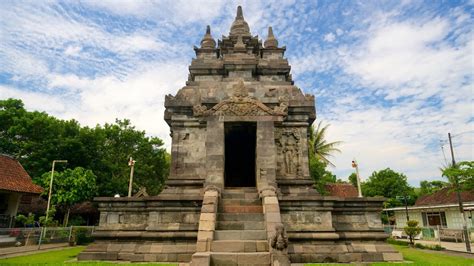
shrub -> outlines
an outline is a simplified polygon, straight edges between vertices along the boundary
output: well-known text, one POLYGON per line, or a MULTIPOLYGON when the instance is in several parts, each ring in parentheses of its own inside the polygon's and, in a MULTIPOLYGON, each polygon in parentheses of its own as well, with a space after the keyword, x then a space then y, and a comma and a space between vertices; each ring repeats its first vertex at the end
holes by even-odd
POLYGON ((78 245, 82 245, 90 243, 94 241, 94 239, 89 231, 89 229, 85 228, 75 228, 75 236, 76 242, 78 245))
POLYGON ((387 243, 397 245, 404 246, 408 246, 409 244, 409 243, 404 241, 396 240, 392 238, 388 238, 387 241, 387 243))
POLYGON ((408 222, 407 220, 407 226, 404 227, 404 231, 409 237, 410 241, 410 245, 412 246, 414 245, 413 238, 420 233, 422 229, 418 226, 418 221, 413 220, 409 220, 408 222))

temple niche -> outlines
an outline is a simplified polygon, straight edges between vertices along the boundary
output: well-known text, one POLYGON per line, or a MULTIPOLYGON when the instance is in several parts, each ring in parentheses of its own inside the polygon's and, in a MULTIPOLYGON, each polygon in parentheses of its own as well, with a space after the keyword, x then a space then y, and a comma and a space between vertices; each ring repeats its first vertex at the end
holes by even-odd
POLYGON ((94 234, 96 241, 80 254, 79 259, 178 262, 190 263, 194 265, 287 265, 291 263, 322 262, 353 262, 402 260, 401 255, 384 242, 387 237, 379 218, 383 200, 379 198, 342 198, 320 196, 314 188, 309 172, 308 138, 310 127, 316 118, 314 96, 305 93, 293 83, 290 64, 284 55, 287 47, 281 46, 270 26, 265 41, 252 35, 243 15, 242 8, 238 7, 236 16, 228 35, 216 41, 207 27, 199 47, 193 47, 196 54, 189 67, 189 75, 185 85, 176 94, 166 96, 164 118, 170 128, 172 140, 170 173, 164 190, 157 196, 111 198, 105 197, 96 198, 101 213, 100 224, 94 234))

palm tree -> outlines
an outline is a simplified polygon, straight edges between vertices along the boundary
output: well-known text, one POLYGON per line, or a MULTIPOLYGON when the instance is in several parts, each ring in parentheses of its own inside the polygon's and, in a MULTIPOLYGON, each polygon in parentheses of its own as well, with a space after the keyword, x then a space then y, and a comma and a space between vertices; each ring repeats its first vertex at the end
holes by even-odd
POLYGON ((326 131, 330 124, 322 125, 322 120, 318 124, 316 129, 314 129, 314 126, 311 126, 309 139, 309 143, 310 153, 314 155, 317 159, 322 161, 332 166, 336 166, 328 159, 334 152, 342 152, 336 147, 342 143, 341 141, 329 142, 325 139, 326 135, 326 131))

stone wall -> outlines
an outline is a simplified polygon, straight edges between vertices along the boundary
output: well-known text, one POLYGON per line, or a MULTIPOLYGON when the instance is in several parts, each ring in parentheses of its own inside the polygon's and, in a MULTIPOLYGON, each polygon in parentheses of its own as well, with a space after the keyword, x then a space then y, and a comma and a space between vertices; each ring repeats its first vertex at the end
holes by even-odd
POLYGON ((192 254, 196 252, 196 243, 201 212, 202 198, 201 194, 177 195, 165 190, 163 194, 155 197, 133 198, 94 198, 99 205, 100 217, 100 222, 94 233, 96 241, 87 247, 79 256, 78 260, 119 260, 139 262, 143 261, 190 262, 192 254))

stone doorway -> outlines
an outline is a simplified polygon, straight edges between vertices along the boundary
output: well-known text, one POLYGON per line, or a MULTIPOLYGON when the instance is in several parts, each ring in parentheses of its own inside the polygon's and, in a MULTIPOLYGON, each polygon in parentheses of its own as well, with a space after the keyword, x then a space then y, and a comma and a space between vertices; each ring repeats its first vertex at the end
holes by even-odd
POLYGON ((230 123, 225 123, 225 170, 224 175, 225 183, 225 187, 255 187, 256 185, 255 171, 256 157, 256 123, 246 122, 234 122, 230 123))

